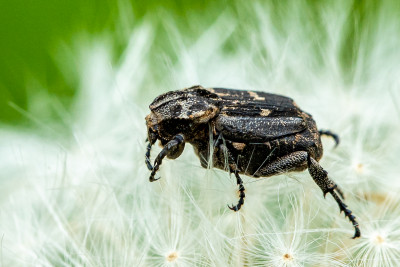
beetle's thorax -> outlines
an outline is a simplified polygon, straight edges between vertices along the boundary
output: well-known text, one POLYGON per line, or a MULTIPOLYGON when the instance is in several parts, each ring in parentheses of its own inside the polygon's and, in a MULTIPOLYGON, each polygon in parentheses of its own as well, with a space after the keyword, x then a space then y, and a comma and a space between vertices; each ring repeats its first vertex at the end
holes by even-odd
POLYGON ((152 116, 157 122, 159 124, 163 121, 171 119, 181 119, 190 120, 195 123, 204 123, 213 118, 219 111, 219 97, 215 94, 207 90, 200 86, 196 86, 178 91, 168 92, 158 97, 150 104, 149 108, 153 114, 152 116))
POLYGON ((168 92, 156 98, 149 106, 151 113, 146 118, 147 130, 157 132, 159 137, 165 140, 167 140, 178 134, 184 134, 185 138, 189 138, 202 128, 220 112, 220 108, 219 97, 215 94, 207 90, 200 86, 196 86, 179 91, 168 92))

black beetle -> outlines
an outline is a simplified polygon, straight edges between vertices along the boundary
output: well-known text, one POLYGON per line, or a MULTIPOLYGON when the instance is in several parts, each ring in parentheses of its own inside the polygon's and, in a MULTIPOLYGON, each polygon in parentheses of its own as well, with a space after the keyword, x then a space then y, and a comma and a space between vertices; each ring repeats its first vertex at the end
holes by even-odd
POLYGON ((320 135, 327 135, 333 137, 337 145, 339 141, 338 136, 329 131, 318 131, 316 124, 311 115, 302 111, 291 98, 279 95, 262 92, 216 88, 206 89, 198 85, 181 90, 167 92, 157 97, 149 106, 151 112, 146 118, 148 133, 146 159, 147 168, 151 170, 150 181, 156 181, 154 177, 160 166, 164 157, 175 159, 179 157, 183 151, 186 142, 191 144, 199 158, 203 167, 207 168, 210 157, 214 167, 234 173, 239 189, 239 197, 238 205, 228 207, 237 212, 244 203, 245 191, 242 180, 239 174, 243 174, 253 177, 267 177, 287 172, 308 170, 313 179, 323 192, 324 196, 329 193, 333 196, 340 208, 353 224, 355 231, 353 238, 360 237, 361 233, 355 217, 343 202, 344 197, 342 192, 334 181, 329 178, 326 171, 317 163, 322 158, 323 150, 320 135), (150 161, 150 152, 152 145, 159 139, 163 148, 156 158, 153 167, 150 161), (210 141, 214 147, 212 155, 210 155, 210 141))

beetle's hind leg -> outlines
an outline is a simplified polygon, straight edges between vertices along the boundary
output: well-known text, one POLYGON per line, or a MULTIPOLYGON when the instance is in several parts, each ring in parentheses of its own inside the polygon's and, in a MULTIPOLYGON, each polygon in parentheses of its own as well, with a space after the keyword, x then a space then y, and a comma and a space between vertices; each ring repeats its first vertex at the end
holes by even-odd
POLYGON ((325 135, 333 138, 335 142, 335 146, 336 148, 339 144, 340 143, 340 139, 338 135, 328 130, 320 130, 318 131, 320 135, 325 135))
POLYGON ((326 171, 320 166, 316 160, 314 160, 307 152, 307 163, 309 172, 312 177, 316 183, 321 189, 323 192, 324 196, 329 192, 333 197, 337 203, 339 207, 341 212, 343 211, 345 215, 350 221, 355 229, 355 233, 353 239, 360 237, 361 235, 358 222, 356 220, 356 216, 352 215, 352 211, 348 209, 346 204, 343 201, 336 193, 337 192, 340 196, 344 196, 340 189, 337 187, 336 183, 329 178, 326 171))
POLYGON ((152 182, 157 180, 160 178, 154 178, 154 177, 160 166, 165 156, 174 159, 180 156, 183 151, 185 143, 184 138, 182 134, 178 134, 170 141, 165 145, 161 151, 157 156, 154 162, 154 166, 152 169, 151 176, 150 174, 149 181, 152 182))
POLYGON ((263 176, 269 176, 279 174, 285 172, 302 170, 306 167, 308 168, 309 172, 316 184, 320 187, 325 197, 327 193, 330 193, 333 197, 339 206, 340 210, 344 212, 345 216, 349 218, 355 229, 355 233, 353 237, 354 238, 360 237, 361 234, 359 228, 358 224, 354 215, 353 216, 351 210, 347 209, 347 205, 343 201, 343 195, 342 191, 338 188, 337 184, 328 177, 327 173, 319 164, 316 160, 312 158, 308 152, 304 151, 297 151, 282 157, 268 164, 262 168, 257 172, 252 175, 256 177, 263 176))

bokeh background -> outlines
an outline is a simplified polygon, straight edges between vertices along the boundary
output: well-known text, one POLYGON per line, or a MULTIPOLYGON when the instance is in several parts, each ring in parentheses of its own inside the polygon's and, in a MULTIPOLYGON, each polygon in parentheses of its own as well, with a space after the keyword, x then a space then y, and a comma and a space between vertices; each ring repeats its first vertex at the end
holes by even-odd
MULTIPOLYGON (((235 51, 244 45, 251 50, 253 29, 261 26, 259 20, 254 14, 253 6, 259 4, 269 6, 267 11, 271 16, 271 22, 276 31, 283 33, 290 17, 290 12, 295 12, 293 16, 301 16, 304 27, 312 39, 308 44, 315 46, 315 57, 321 60, 326 52, 320 47, 331 41, 326 31, 325 11, 330 10, 332 4, 318 1, 301 1, 300 6, 308 6, 303 9, 304 14, 298 14, 287 1, 269 1, 244 5, 239 1, 196 1, 174 0, 159 1, 155 0, 143 1, 68 1, 52 2, 44 0, 36 1, 0 1, 0 27, 2 38, 0 45, 1 60, 0 65, 0 120, 7 123, 27 123, 31 122, 16 107, 26 110, 43 118, 47 116, 58 119, 50 103, 45 103, 40 96, 45 94, 53 97, 69 110, 71 102, 77 91, 79 73, 73 69, 75 63, 65 49, 99 39, 107 40, 112 52, 111 63, 117 63, 123 54, 134 26, 144 21, 152 26, 153 38, 148 45, 154 55, 150 63, 157 74, 159 65, 160 53, 173 63, 177 62, 173 38, 177 33, 187 46, 195 43, 204 32, 224 14, 232 19, 232 27, 230 35, 223 43, 222 51, 227 53, 235 51), (70 68, 67 74, 65 70, 66 65, 70 68), (175 33, 169 27, 174 27, 175 33)), ((352 80, 359 55, 359 45, 365 45, 364 53, 368 53, 374 41, 376 31, 385 30, 396 25, 385 24, 384 29, 379 29, 381 20, 391 16, 395 22, 399 12, 399 4, 395 1, 370 1, 351 1, 350 5, 341 2, 343 9, 338 16, 345 16, 345 23, 340 29, 340 34, 334 42, 338 42, 337 52, 340 70, 346 80, 352 80)), ((332 18, 332 26, 339 22, 332 18)))
MULTIPOLYGON (((400 259, 400 177, 398 133, 400 129, 400 2, 394 1, 120 1, 0 1, 0 8, 0 178, 0 266, 13 266, 397 266, 400 259), (329 138, 323 138, 325 153, 320 163, 344 190, 347 203, 359 220, 362 237, 352 241, 353 228, 329 195, 325 199, 307 172, 283 174, 269 179, 243 177, 246 190, 245 204, 239 213, 232 213, 225 205, 237 202, 237 188, 234 178, 220 170, 202 169, 191 147, 187 146, 179 160, 165 160, 160 170, 161 180, 150 184, 144 161, 146 131, 144 121, 150 102, 161 93, 195 85, 259 90, 291 96, 306 111, 312 114, 321 129, 329 129, 340 134, 341 143, 337 149, 329 138)), ((153 160, 160 147, 154 147, 153 160)))
MULTIPOLYGON (((156 53, 161 53, 176 62, 176 56, 173 52, 173 43, 168 39, 173 38, 168 25, 173 25, 182 36, 188 44, 195 42, 207 28, 217 20, 221 13, 228 12, 233 16, 237 16, 241 26, 236 30, 238 37, 245 31, 250 22, 251 18, 242 17, 236 5, 235 1, 177 1, 173 0, 161 1, 154 0, 146 1, 68 1, 52 2, 44 0, 36 1, 23 1, 0 1, 0 27, 3 40, 0 44, 1 55, 0 70, 0 120, 9 123, 29 123, 25 116, 14 107, 10 107, 10 103, 24 110, 30 109, 30 114, 38 112, 40 117, 50 116, 57 119, 51 107, 51 103, 44 104, 42 98, 37 96, 45 94, 53 96, 64 106, 68 109, 71 102, 77 91, 78 73, 72 69, 75 62, 64 49, 75 45, 79 46, 98 39, 106 40, 112 52, 112 64, 119 61, 125 49, 134 26, 144 21, 152 26, 153 39, 147 45, 156 53), (37 110, 33 107, 35 98, 39 98, 41 108, 47 111, 37 110), (65 73, 65 66, 70 67, 69 73, 65 73)), ((226 42, 226 49, 230 50, 235 48, 233 40, 226 42)), ((157 66, 157 60, 156 55, 151 63, 157 66)))

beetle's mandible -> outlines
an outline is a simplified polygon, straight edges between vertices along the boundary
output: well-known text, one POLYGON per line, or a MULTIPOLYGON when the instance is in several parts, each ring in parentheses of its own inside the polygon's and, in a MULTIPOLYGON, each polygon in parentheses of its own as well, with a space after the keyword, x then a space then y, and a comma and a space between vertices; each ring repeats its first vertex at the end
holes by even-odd
POLYGON ((245 189, 240 174, 244 174, 253 177, 267 177, 287 172, 308 170, 311 176, 324 194, 330 193, 338 204, 340 209, 351 222, 355 230, 354 238, 360 237, 361 233, 355 217, 343 201, 344 197, 342 192, 335 182, 329 178, 327 173, 318 163, 322 156, 323 150, 320 135, 327 135, 333 137, 337 146, 339 139, 337 135, 329 131, 318 131, 316 124, 311 115, 301 110, 291 98, 263 92, 215 88, 206 89, 200 86, 195 86, 181 90, 167 92, 157 97, 149 106, 151 112, 146 118, 148 134, 148 144, 145 157, 147 168, 151 170, 150 181, 156 181, 155 176, 165 156, 171 159, 177 159, 183 151, 186 143, 190 143, 198 156, 203 167, 207 168, 209 160, 212 160, 213 166, 223 170, 228 170, 235 175, 239 191, 239 200, 237 205, 228 207, 237 212, 244 203, 245 189), (151 165, 150 156, 151 147, 158 139, 163 148, 154 161, 151 165), (213 154, 209 155, 210 141, 214 147, 213 154), (214 138, 209 138, 211 132, 214 138))

